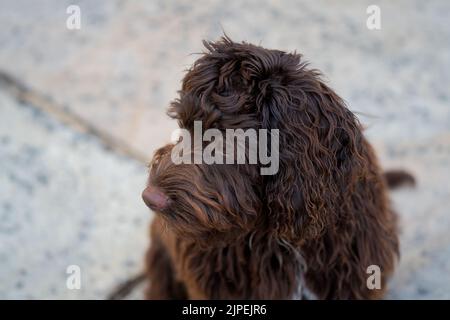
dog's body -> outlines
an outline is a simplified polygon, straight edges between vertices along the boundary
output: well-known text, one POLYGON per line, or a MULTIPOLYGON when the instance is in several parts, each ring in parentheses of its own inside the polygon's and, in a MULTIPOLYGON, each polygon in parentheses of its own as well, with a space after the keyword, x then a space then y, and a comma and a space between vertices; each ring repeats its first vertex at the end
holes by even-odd
POLYGON ((152 163, 148 188, 143 192, 144 201, 158 213, 151 226, 151 245, 147 257, 147 274, 150 280, 147 299, 289 299, 307 296, 322 299, 369 299, 382 297, 398 256, 398 243, 396 217, 388 201, 386 180, 379 168, 374 152, 363 136, 361 126, 339 97, 321 81, 317 71, 307 69, 299 55, 270 50, 248 44, 237 44, 226 38, 219 42, 206 44, 209 52, 199 59, 185 77, 179 99, 171 105, 170 115, 179 121, 180 127, 192 130, 194 121, 202 121, 204 129, 280 129, 280 171, 272 176, 260 176, 259 165, 237 165, 173 164, 170 158, 171 144, 158 150, 152 163), (369 289, 367 267, 377 265, 381 271, 381 289, 369 289))

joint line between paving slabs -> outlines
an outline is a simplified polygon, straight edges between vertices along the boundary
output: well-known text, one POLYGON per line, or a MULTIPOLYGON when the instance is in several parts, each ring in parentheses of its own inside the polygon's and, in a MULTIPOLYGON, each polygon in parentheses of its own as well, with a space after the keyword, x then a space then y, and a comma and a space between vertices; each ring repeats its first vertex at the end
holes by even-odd
POLYGON ((92 135, 98 138, 105 147, 119 154, 127 156, 143 163, 148 163, 148 158, 144 154, 134 149, 128 144, 96 126, 88 120, 78 115, 66 108, 56 103, 49 97, 39 93, 31 89, 23 83, 6 72, 0 69, 0 87, 20 102, 29 104, 30 106, 55 118, 64 124, 78 131, 92 135))

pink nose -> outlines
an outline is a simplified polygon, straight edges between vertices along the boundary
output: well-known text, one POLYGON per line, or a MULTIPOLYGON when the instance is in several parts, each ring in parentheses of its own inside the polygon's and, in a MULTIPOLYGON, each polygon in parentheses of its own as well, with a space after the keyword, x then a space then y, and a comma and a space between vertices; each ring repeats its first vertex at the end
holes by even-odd
POLYGON ((154 210, 160 210, 164 209, 167 206, 169 198, 163 193, 153 186, 147 186, 142 193, 142 198, 146 205, 150 208, 154 210))

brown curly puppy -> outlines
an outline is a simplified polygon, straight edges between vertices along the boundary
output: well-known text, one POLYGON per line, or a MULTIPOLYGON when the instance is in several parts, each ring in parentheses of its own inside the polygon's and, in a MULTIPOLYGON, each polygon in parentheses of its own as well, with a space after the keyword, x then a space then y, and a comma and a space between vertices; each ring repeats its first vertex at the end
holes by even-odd
POLYGON ((194 121, 202 121, 204 129, 279 129, 279 172, 274 175, 260 175, 260 164, 173 164, 170 156, 173 145, 168 145, 157 151, 151 165, 148 186, 143 193, 144 202, 157 213, 151 228, 151 245, 147 257, 147 273, 150 283, 146 297, 153 299, 288 299, 308 296, 323 299, 354 299, 381 298, 386 288, 386 281, 393 271, 398 252, 396 217, 387 198, 387 181, 381 172, 374 152, 363 135, 361 125, 339 96, 321 81, 319 72, 308 68, 300 55, 271 50, 245 43, 235 43, 226 37, 218 42, 204 42, 208 52, 198 59, 185 76, 179 98, 171 104, 169 115, 178 120, 180 127, 192 131, 194 121), (372 264, 381 268, 381 289, 370 290, 367 286, 367 268, 372 264))

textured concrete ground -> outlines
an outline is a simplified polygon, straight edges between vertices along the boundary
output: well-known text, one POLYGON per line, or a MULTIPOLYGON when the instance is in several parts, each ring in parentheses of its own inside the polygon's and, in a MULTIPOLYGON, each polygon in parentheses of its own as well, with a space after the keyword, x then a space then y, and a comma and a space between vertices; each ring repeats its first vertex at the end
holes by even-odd
POLYGON ((367 135, 376 148, 384 167, 401 167, 410 169, 417 177, 419 187, 395 192, 392 199, 401 216, 402 230, 402 259, 392 282, 389 298, 450 298, 450 117, 449 93, 450 83, 450 3, 446 1, 267 1, 187 2, 161 1, 132 2, 118 1, 10 1, 0 2, 0 72, 18 80, 43 99, 19 99, 8 86, 0 88, 0 298, 103 298, 116 283, 139 270, 147 241, 146 227, 150 217, 140 200, 140 192, 145 182, 146 167, 142 162, 105 148, 105 143, 114 150, 114 141, 125 143, 141 158, 149 158, 155 147, 167 142, 176 124, 165 116, 165 108, 176 95, 183 72, 197 56, 189 54, 202 51, 201 39, 218 39, 223 29, 236 41, 245 40, 274 48, 301 52, 312 66, 322 70, 328 83, 339 93, 367 127, 367 135), (369 4, 377 4, 381 7, 382 30, 371 31, 366 28, 366 9, 369 4), (66 267, 72 264, 80 265, 82 272, 82 290, 66 289, 66 267), (66 29, 66 7, 77 3, 81 9, 81 30, 66 29), (77 121, 96 128, 87 132, 80 132, 77 121), (61 121, 61 114, 67 114, 76 121, 61 121), (49 101, 53 108, 44 108, 40 101, 49 101))
POLYGON ((114 282, 140 270, 142 263, 142 249, 146 246, 149 215, 140 200, 139 190, 144 186, 146 169, 143 165, 127 158, 116 155, 107 150, 93 137, 75 132, 28 105, 18 103, 0 90, 0 161, 2 169, 0 200, 0 298, 102 298, 111 289, 114 282), (66 286, 66 268, 70 265, 77 265, 81 268, 82 290, 68 290, 66 286))

